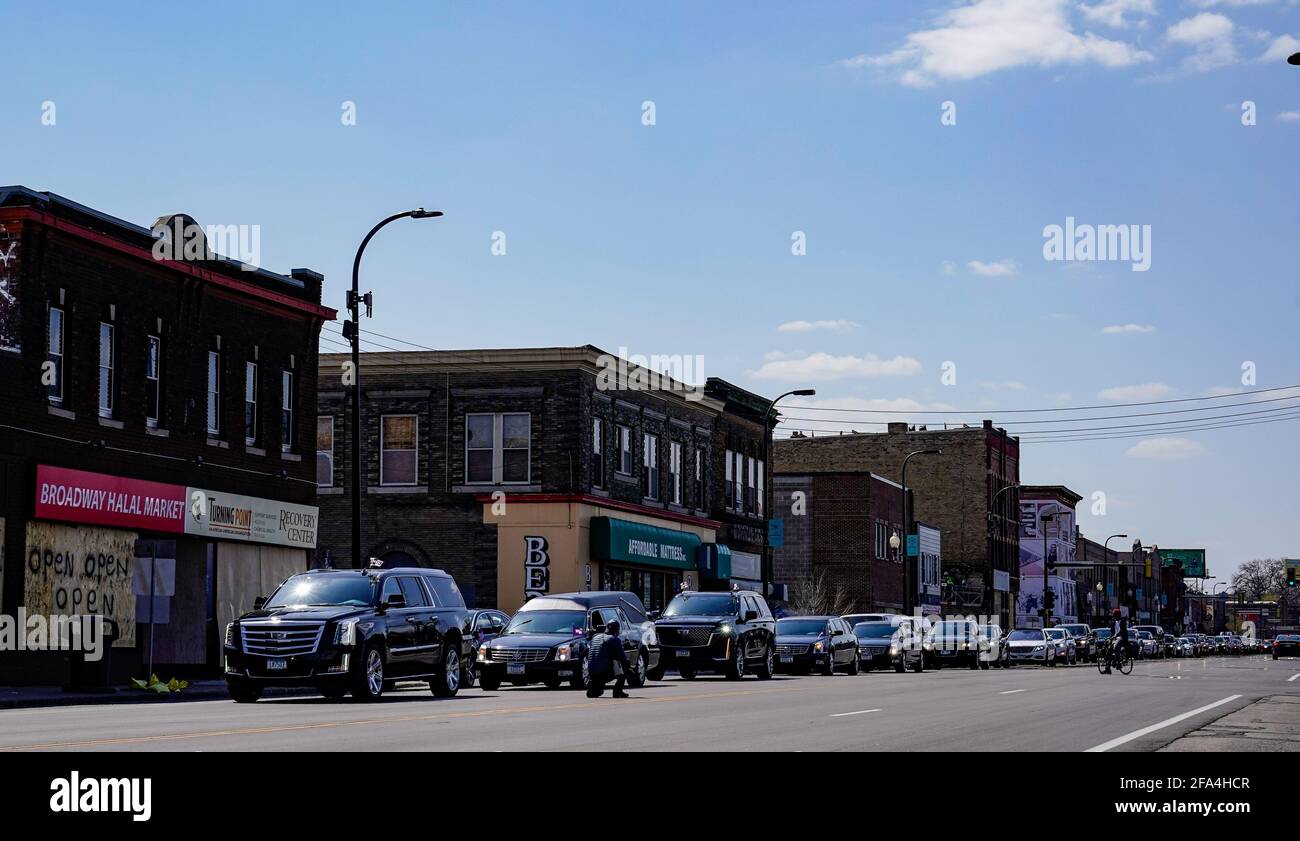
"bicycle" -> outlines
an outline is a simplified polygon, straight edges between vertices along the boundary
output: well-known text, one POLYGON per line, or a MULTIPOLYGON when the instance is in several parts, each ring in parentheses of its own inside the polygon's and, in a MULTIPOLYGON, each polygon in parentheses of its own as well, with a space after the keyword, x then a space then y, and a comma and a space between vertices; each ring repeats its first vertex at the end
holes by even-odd
POLYGON ((1104 656, 1097 659, 1099 673, 1105 674, 1108 666, 1118 670, 1121 674, 1128 675, 1132 672, 1134 661, 1132 654, 1127 648, 1121 653, 1116 652, 1117 640, 1112 640, 1107 643, 1107 649, 1104 656))

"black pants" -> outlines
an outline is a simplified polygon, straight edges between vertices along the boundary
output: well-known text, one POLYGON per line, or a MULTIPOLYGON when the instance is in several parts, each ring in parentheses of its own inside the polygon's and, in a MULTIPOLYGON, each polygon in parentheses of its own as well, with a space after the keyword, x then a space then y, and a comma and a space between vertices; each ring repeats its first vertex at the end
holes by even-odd
POLYGON ((621 673, 616 675, 610 674, 590 675, 587 691, 587 696, 591 698, 597 698, 603 695, 606 685, 611 678, 615 681, 613 691, 615 695, 622 694, 625 686, 625 675, 621 673))

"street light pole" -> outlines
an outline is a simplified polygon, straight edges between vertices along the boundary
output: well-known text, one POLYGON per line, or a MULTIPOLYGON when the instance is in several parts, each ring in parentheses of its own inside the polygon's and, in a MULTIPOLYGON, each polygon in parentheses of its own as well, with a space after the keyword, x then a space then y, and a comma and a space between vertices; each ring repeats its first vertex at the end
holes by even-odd
MULTIPOLYGON (((990 500, 988 517, 989 521, 989 532, 990 550, 989 554, 991 578, 992 578, 993 548, 995 512, 998 500, 1004 493, 1014 490, 1018 490, 1022 487, 1018 484, 1008 484, 994 493, 990 500)), ((993 606, 995 590, 994 582, 990 580, 988 601, 989 609, 992 610, 993 606)), ((1015 623, 1015 608, 1014 603, 1009 610, 1008 619, 1009 626, 1014 627, 1015 623)), ((1013 559, 1012 563, 1018 564, 1018 560, 1013 559)), ((1008 579, 1012 570, 1008 569, 1008 579)), ((1011 594, 1010 588, 1008 589, 1008 598, 1011 594)), ((999 612, 999 622, 1002 616, 999 612)))
MULTIPOLYGON (((1104 545, 1104 563, 1109 564, 1109 551, 1108 547, 1110 540, 1119 538, 1124 539, 1128 538, 1128 534, 1115 534, 1106 538, 1104 545)), ((1108 566, 1102 566, 1103 578, 1103 582, 1108 585, 1108 566)), ((1107 595, 1106 605, 1109 610, 1110 604, 1109 595, 1107 595)), ((1118 573, 1117 575, 1117 586, 1118 584, 1118 573)))
MULTIPOLYGON (((915 594, 916 586, 912 580, 912 566, 908 549, 908 538, 911 534, 911 525, 909 515, 909 504, 906 480, 908 462, 914 457, 920 455, 942 455, 942 449, 934 448, 910 452, 903 460, 901 471, 902 509, 903 517, 903 534, 904 608, 904 615, 909 615, 913 609, 912 601, 915 594)), ((918 562, 919 560, 919 537, 918 539, 918 562)))
POLYGON ((362 297, 359 292, 359 269, 362 256, 368 244, 378 231, 390 223, 406 217, 417 219, 441 217, 442 211, 427 211, 422 207, 387 217, 372 228, 362 241, 355 255, 352 273, 352 284, 346 301, 351 320, 344 325, 344 331, 351 344, 352 386, 351 427, 351 479, 350 483, 352 523, 351 535, 353 568, 363 568, 361 530, 361 437, 360 331, 359 324, 361 303, 365 302, 368 318, 374 301, 371 292, 362 297))
POLYGON ((768 476, 769 470, 774 475, 771 457, 772 435, 772 417, 778 402, 786 397, 793 396, 816 396, 815 388, 793 390, 780 395, 770 402, 764 418, 764 463, 763 468, 764 476, 762 546, 762 555, 760 561, 760 590, 764 599, 769 598, 768 587, 773 576, 769 574, 769 522, 772 516, 771 502, 774 492, 773 485, 775 481, 769 481, 768 476))

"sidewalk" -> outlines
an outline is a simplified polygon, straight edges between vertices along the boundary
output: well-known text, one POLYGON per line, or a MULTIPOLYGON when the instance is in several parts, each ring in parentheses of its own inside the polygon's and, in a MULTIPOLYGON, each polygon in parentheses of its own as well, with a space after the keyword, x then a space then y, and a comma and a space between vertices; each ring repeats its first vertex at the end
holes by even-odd
MULTIPOLYGON (((115 692, 66 692, 57 686, 0 687, 0 710, 20 708, 131 703, 180 703, 189 701, 224 700, 229 698, 224 679, 195 680, 183 691, 173 694, 161 694, 140 690, 133 687, 117 687, 115 692)), ((263 697, 269 698, 298 696, 316 694, 309 688, 268 688, 263 697)))
POLYGON ((1189 733, 1161 749, 1170 752, 1300 752, 1300 695, 1279 695, 1265 698, 1189 733))

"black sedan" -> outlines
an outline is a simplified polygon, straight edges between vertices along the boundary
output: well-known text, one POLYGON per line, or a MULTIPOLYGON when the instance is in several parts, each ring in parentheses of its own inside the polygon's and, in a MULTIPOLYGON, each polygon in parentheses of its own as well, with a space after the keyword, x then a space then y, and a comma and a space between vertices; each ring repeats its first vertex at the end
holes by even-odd
POLYGON ((1300 656, 1300 635, 1294 634, 1279 634, 1275 639, 1273 645, 1272 656, 1275 661, 1281 656, 1300 656))
POLYGON ((857 675, 860 669, 857 639, 846 621, 838 617, 824 616, 803 616, 779 619, 775 625, 777 669, 783 671, 809 672, 815 668, 828 676, 840 670, 857 675))
POLYGON ((890 648, 896 628, 891 622, 864 622, 853 626, 853 633, 857 640, 860 664, 864 670, 870 671, 876 668, 886 668, 891 665, 890 648))

